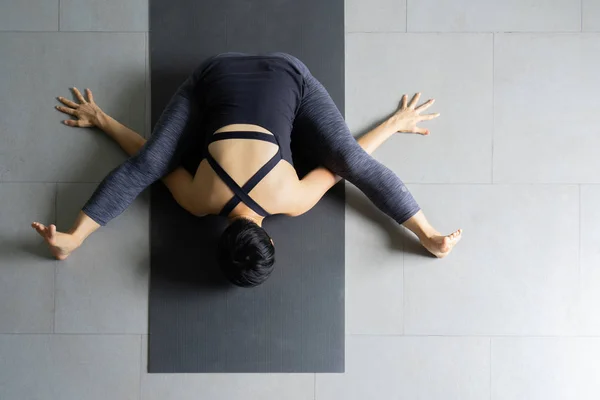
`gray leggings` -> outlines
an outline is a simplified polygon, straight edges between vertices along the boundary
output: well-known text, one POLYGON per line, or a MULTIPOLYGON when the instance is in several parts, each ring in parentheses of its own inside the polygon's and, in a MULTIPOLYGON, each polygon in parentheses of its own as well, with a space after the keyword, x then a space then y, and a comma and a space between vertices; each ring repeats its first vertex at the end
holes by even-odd
MULTIPOLYGON (((304 92, 299 109, 294 121, 294 135, 302 135, 302 143, 310 143, 310 151, 314 151, 318 162, 328 169, 356 186, 383 212, 401 224, 418 212, 420 208, 400 179, 389 169, 374 159, 361 148, 350 132, 342 116, 326 90, 301 61, 286 53, 271 53, 289 60, 301 72, 304 79, 304 92)), ((99 224, 104 225, 124 211, 143 190, 181 165, 186 136, 193 133, 189 129, 194 113, 200 112, 201 106, 194 93, 194 89, 201 78, 204 68, 212 58, 202 64, 177 91, 163 112, 155 127, 151 137, 140 151, 111 172, 101 183, 83 208, 83 212, 99 224)), ((225 53, 216 57, 233 57, 236 53, 225 53)))

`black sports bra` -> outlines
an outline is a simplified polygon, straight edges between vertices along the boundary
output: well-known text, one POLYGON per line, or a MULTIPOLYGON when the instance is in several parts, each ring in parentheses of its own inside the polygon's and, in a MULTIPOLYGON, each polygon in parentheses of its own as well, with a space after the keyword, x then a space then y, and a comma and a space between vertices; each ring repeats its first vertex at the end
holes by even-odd
POLYGON ((244 185, 240 187, 212 156, 208 150, 206 150, 206 159, 215 172, 230 189, 234 192, 234 196, 228 201, 219 214, 222 216, 228 216, 241 201, 258 214, 264 217, 271 215, 255 201, 250 197, 249 193, 279 162, 282 158, 281 149, 275 135, 260 132, 250 131, 233 131, 214 134, 207 144, 222 140, 233 139, 251 139, 264 141, 276 144, 278 145, 277 153, 254 174, 244 185))

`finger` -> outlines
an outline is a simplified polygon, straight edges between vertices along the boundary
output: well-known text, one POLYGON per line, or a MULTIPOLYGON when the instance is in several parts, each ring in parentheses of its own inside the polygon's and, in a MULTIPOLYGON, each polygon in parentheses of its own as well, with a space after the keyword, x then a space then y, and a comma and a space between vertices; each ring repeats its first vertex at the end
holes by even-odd
POLYGON ((80 121, 76 120, 65 120, 62 122, 66 125, 73 127, 79 127, 81 126, 80 121))
POLYGON ((84 97, 83 96, 76 87, 73 87, 72 89, 75 95, 80 102, 82 104, 83 104, 87 103, 84 97))
POLYGON ((78 104, 68 99, 59 96, 57 99, 64 104, 72 108, 78 108, 79 106, 78 104))
POLYGON ((76 116, 77 111, 73 109, 66 107, 60 106, 56 106, 55 108, 60 111, 67 114, 71 115, 76 116))
POLYGON ((407 105, 407 96, 405 93, 402 97, 401 102, 401 109, 406 109, 407 105))
POLYGON ((94 100, 92 92, 89 88, 86 88, 85 92, 89 102, 92 103, 94 103, 94 100))
POLYGON ((414 131, 416 133, 423 135, 429 135, 430 133, 430 131, 428 129, 424 128, 416 127, 414 131))
POLYGON ((440 116, 440 113, 434 113, 430 114, 420 115, 419 118, 422 121, 431 120, 436 118, 440 116))
POLYGON ((420 97, 421 93, 416 93, 413 97, 408 105, 408 108, 414 108, 416 104, 417 104, 420 97))
POLYGON ((415 108, 416 111, 423 111, 430 107, 435 101, 435 99, 431 99, 426 102, 415 108))

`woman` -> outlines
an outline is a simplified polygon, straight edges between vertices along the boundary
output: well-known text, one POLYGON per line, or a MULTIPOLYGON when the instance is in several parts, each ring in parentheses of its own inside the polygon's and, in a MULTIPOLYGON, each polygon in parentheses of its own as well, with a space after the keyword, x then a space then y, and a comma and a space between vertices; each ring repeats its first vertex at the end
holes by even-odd
POLYGON ((36 222, 31 225, 46 239, 55 258, 64 259, 93 232, 120 214, 146 187, 161 178, 179 204, 194 215, 218 214, 228 217, 230 224, 221 237, 218 252, 219 264, 229 280, 240 286, 254 286, 264 281, 272 271, 274 260, 274 243, 261 227, 264 217, 274 214, 300 215, 311 209, 336 182, 343 178, 357 186, 379 209, 416 234, 425 248, 438 257, 445 257, 460 239, 462 231, 458 230, 447 236, 440 235, 427 221, 411 194, 396 175, 369 155, 395 132, 413 132, 428 134, 428 130, 415 126, 418 122, 435 118, 438 114, 419 115, 433 103, 433 99, 417 107, 420 94, 416 94, 408 104, 405 94, 399 110, 382 124, 356 141, 351 134, 342 116, 324 88, 298 59, 283 53, 256 55, 225 53, 206 60, 178 90, 161 116, 149 141, 102 112, 95 103, 90 90, 86 90, 87 100, 74 88, 79 104, 60 97, 62 104, 57 109, 78 119, 64 121, 69 126, 89 127, 97 126, 115 140, 131 157, 107 176, 83 208, 72 228, 66 233, 57 232, 54 224, 48 227, 36 222), (299 179, 292 163, 290 143, 295 138, 309 144, 321 166, 299 179), (199 137, 201 141, 202 160, 193 176, 180 166, 185 149, 195 149, 193 144, 199 137), (194 128, 192 121, 198 122, 203 129, 194 128))

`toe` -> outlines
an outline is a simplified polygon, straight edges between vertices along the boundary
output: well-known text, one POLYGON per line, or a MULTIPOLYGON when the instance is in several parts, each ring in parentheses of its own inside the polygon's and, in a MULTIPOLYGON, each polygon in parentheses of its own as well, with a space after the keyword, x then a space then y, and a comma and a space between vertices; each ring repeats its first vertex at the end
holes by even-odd
POLYGON ((33 227, 40 235, 44 235, 45 230, 45 226, 39 223, 34 223, 33 227))

